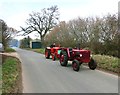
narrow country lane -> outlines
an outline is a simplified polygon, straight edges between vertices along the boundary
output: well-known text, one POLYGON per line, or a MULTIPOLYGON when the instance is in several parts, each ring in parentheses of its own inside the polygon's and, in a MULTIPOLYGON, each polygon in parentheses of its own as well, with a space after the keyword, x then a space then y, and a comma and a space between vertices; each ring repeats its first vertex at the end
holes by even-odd
POLYGON ((71 66, 69 63, 68 67, 64 67, 60 66, 59 61, 53 61, 50 59, 45 59, 44 55, 30 51, 26 50, 18 49, 20 48, 15 48, 19 56, 22 63, 22 67, 23 85, 23 93, 118 93, 118 77, 114 75, 102 72, 103 71, 95 70, 90 70, 89 68, 82 66, 79 72, 77 72, 73 71, 71 66))

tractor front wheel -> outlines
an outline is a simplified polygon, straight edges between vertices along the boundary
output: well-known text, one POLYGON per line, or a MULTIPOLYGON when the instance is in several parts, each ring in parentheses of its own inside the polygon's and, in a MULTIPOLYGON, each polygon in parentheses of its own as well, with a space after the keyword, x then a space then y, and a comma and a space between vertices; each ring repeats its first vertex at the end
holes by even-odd
POLYGON ((91 70, 95 70, 97 66, 97 64, 91 57, 90 63, 89 61, 88 65, 91 70))
POLYGON ((59 58, 61 66, 67 66, 68 61, 68 57, 66 51, 61 51, 60 56, 60 60, 59 58))
POLYGON ((52 55, 52 60, 55 61, 56 59, 55 55, 52 55))
POLYGON ((75 71, 79 71, 80 67, 80 64, 78 60, 74 60, 72 63, 73 70, 75 71))
POLYGON ((46 49, 45 50, 45 56, 48 60, 50 57, 50 50, 46 49))

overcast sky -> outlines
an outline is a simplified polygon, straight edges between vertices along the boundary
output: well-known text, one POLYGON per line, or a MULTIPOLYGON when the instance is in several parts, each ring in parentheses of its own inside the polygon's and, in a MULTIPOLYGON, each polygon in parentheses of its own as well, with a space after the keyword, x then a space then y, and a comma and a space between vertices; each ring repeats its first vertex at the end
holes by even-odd
POLYGON ((59 9, 60 15, 60 21, 68 21, 75 18, 80 17, 86 17, 99 16, 101 17, 107 15, 108 13, 112 14, 116 14, 118 11, 118 4, 119 0, 1 0, 0 7, 0 19, 2 19, 6 22, 9 27, 12 27, 18 30, 20 30, 20 26, 24 26, 25 24, 26 19, 28 18, 30 13, 33 11, 39 12, 41 9, 50 7, 54 5, 57 5, 59 9))

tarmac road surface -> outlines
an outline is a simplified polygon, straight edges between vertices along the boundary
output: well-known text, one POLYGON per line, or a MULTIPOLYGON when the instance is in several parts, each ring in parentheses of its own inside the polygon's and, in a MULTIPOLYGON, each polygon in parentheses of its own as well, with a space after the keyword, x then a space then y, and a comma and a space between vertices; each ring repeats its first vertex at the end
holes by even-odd
POLYGON ((82 65, 79 72, 77 72, 73 71, 70 62, 67 67, 62 67, 59 63, 59 61, 52 61, 52 59, 45 59, 44 55, 34 52, 26 50, 18 49, 20 48, 15 48, 19 56, 22 63, 22 67, 23 85, 23 93, 118 93, 118 76, 117 76, 110 74, 97 70, 90 70, 89 68, 82 65))

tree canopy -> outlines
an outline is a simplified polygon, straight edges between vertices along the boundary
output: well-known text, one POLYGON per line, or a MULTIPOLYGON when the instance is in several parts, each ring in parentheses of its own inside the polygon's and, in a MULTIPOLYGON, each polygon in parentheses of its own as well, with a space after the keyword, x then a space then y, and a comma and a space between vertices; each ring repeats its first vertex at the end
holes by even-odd
POLYGON ((63 21, 57 26, 53 29, 53 31, 46 36, 45 39, 46 46, 54 42, 59 44, 60 42, 61 44, 61 46, 68 47, 76 47, 77 44, 80 43, 80 47, 82 48, 86 48, 90 49, 93 53, 97 54, 101 54, 117 56, 120 57, 118 53, 118 51, 120 51, 119 43, 120 33, 118 31, 118 19, 117 14, 112 14, 114 15, 109 14, 100 18, 101 17, 94 17, 83 18, 79 17, 75 19, 71 20, 67 22, 63 21))
POLYGON ((38 32, 38 33, 40 36, 41 41, 44 42, 44 38, 46 34, 50 31, 51 31, 52 28, 57 25, 57 24, 59 20, 59 14, 57 6, 53 6, 49 8, 45 8, 40 11, 42 12, 34 12, 30 14, 29 13, 29 17, 26 22, 27 26, 26 28, 21 27, 22 31, 24 31, 24 34, 22 35, 26 35, 29 34, 33 32, 38 32))

